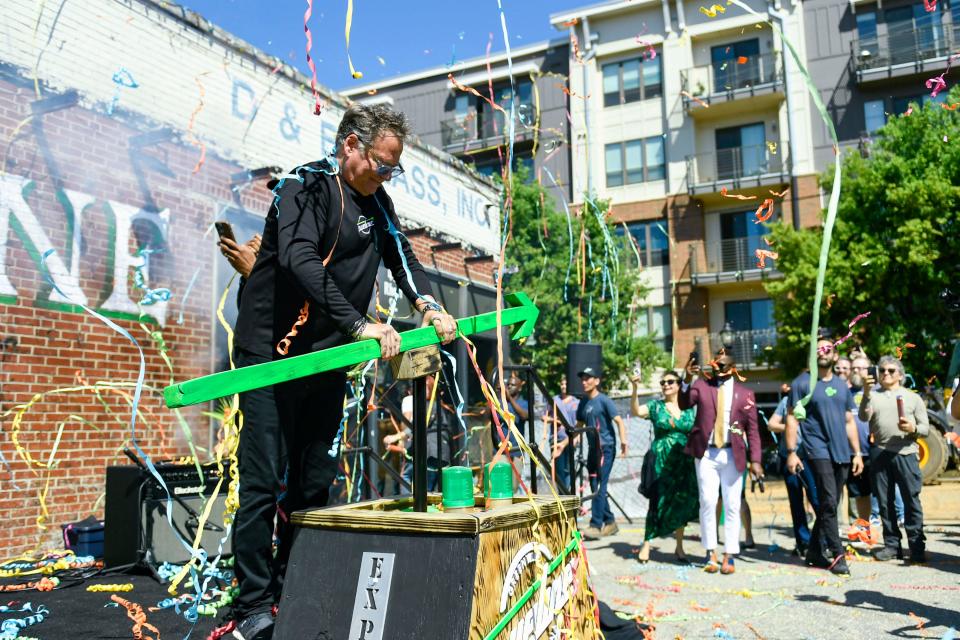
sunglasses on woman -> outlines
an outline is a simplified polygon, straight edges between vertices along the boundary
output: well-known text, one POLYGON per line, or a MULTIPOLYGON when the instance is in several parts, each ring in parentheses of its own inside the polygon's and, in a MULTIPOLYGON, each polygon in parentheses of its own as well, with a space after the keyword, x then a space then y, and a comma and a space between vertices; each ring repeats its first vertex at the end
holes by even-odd
POLYGON ((881 372, 880 373, 893 375, 894 374, 898 373, 899 370, 895 368, 882 368, 878 370, 881 372))
POLYGON ((659 383, 661 387, 669 385, 677 384, 679 381, 676 379, 669 379, 665 380, 661 380, 659 383))

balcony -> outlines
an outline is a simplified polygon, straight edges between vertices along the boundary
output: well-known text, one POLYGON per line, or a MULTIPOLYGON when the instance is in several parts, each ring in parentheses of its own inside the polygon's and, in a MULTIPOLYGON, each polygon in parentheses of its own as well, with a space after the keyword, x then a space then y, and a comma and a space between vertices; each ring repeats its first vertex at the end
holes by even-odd
POLYGON ((949 25, 938 25, 912 29, 899 29, 895 32, 865 39, 854 39, 851 45, 851 60, 859 84, 866 84, 921 74, 926 74, 947 69, 949 56, 960 42, 960 28, 949 25))
POLYGON ((789 179, 789 161, 785 156, 787 148, 776 143, 768 143, 764 145, 733 147, 695 155, 687 157, 687 178, 688 194, 693 195, 716 193, 725 187, 730 191, 746 187, 771 186, 786 183, 789 179))
POLYGON ((692 285, 707 287, 737 283, 762 281, 782 277, 781 273, 776 270, 774 260, 766 259, 764 268, 759 268, 756 253, 756 249, 769 249, 760 236, 729 239, 713 242, 690 245, 690 269, 692 285))
MULTIPOLYGON (((771 351, 777 341, 777 334, 776 329, 737 331, 732 332, 733 337, 732 348, 727 348, 727 352, 733 356, 737 368, 742 371, 753 369, 769 369, 776 365, 771 360, 771 351)), ((710 333, 709 338, 712 353, 716 353, 723 345, 719 333, 710 333)))
MULTIPOLYGON (((487 110, 481 111, 471 108, 466 114, 460 113, 441 122, 441 140, 444 150, 454 154, 474 151, 502 144, 507 136, 508 116, 498 111, 487 110)), ((534 129, 531 123, 525 123, 522 114, 533 113, 533 106, 521 104, 514 112, 516 123, 514 128, 515 142, 521 142, 533 138, 534 129)))
POLYGON ((693 67, 681 71, 682 96, 685 110, 693 116, 702 117, 721 117, 742 110, 749 100, 749 108, 763 109, 774 106, 785 98, 784 87, 783 66, 779 54, 771 53, 744 58, 744 63, 732 60, 693 67))

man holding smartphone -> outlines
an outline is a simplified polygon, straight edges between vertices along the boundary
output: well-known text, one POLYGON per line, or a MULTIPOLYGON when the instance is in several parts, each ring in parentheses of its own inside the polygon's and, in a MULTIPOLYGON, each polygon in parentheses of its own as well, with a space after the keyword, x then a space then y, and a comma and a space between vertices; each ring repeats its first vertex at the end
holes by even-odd
POLYGON ((922 480, 918 458, 919 448, 917 441, 919 437, 928 435, 930 430, 925 403, 918 394, 901 386, 904 375, 903 362, 891 356, 883 356, 879 360, 876 370, 879 375, 880 388, 873 391, 874 377, 868 374, 859 408, 859 418, 869 423, 874 442, 870 452, 870 464, 872 489, 878 500, 883 531, 884 547, 873 555, 878 560, 902 559, 901 534, 897 521, 895 506, 895 487, 899 487, 904 505, 904 525, 906 530, 911 562, 921 563, 926 561, 922 506, 920 499, 922 480))
POLYGON ((696 406, 697 414, 684 451, 694 458, 699 490, 701 540, 706 552, 705 572, 726 574, 735 573, 735 559, 740 550, 739 541, 741 522, 740 513, 744 476, 748 461, 752 476, 758 479, 763 476, 755 397, 753 391, 735 380, 735 363, 732 356, 721 350, 712 362, 713 374, 710 378, 692 379, 701 372, 694 352, 685 367, 685 378, 677 401, 681 410, 696 406), (722 565, 716 555, 717 541, 717 503, 722 494, 724 513, 724 551, 722 565))
MULTIPOLYGON (((274 189, 275 199, 267 215, 260 249, 241 296, 235 336, 237 367, 242 367, 321 350, 354 340, 373 339, 379 341, 382 359, 392 358, 400 352, 400 336, 392 326, 368 321, 365 316, 382 260, 403 293, 445 344, 456 338, 456 322, 431 296, 431 285, 410 244, 402 234, 392 202, 382 185, 404 171, 399 161, 408 129, 406 118, 385 105, 353 105, 347 109, 336 133, 336 156, 295 168, 274 189)), ((292 531, 278 511, 288 514, 299 509, 327 506, 329 486, 337 474, 339 453, 336 444, 346 387, 346 372, 333 371, 240 394, 243 425, 238 449, 240 484, 233 547, 239 590, 233 609, 237 621, 232 635, 239 640, 267 640, 273 633, 272 607, 279 600, 292 531), (279 531, 279 546, 274 558, 273 543, 275 520, 279 531), (286 490, 278 504, 285 480, 286 490)))

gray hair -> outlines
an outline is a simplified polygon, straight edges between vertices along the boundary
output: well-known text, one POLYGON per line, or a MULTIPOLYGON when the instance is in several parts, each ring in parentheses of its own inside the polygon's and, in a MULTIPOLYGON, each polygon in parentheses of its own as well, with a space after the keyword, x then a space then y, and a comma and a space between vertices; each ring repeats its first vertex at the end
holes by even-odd
POLYGON ((894 365, 898 370, 901 378, 905 377, 905 370, 901 361, 893 356, 885 355, 880 357, 878 363, 878 367, 883 367, 889 365, 894 365))
POLYGON ((346 111, 339 125, 336 136, 337 150, 341 149, 344 141, 351 133, 355 133, 366 145, 372 144, 375 139, 383 135, 395 136, 404 141, 409 134, 409 124, 404 114, 394 110, 385 104, 366 105, 354 103, 346 111))

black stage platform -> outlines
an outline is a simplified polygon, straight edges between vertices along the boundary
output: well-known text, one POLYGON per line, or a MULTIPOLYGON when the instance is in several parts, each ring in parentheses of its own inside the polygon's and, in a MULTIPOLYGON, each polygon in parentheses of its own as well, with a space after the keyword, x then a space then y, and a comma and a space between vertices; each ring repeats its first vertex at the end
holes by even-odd
MULTIPOLYGON (((133 583, 133 591, 116 593, 123 599, 142 605, 148 621, 158 629, 163 640, 182 640, 193 629, 190 640, 204 640, 213 629, 219 617, 200 616, 195 626, 171 609, 148 611, 168 596, 165 586, 146 575, 113 575, 89 579, 84 583, 48 592, 28 591, 0 594, 2 604, 15 603, 11 608, 19 609, 23 603, 31 603, 35 609, 40 605, 45 605, 50 612, 43 622, 22 630, 20 636, 48 640, 131 639, 133 622, 128 618, 126 608, 115 606, 107 592, 87 592, 86 587, 93 584, 112 584, 133 583)), ((30 615, 25 613, 0 613, 0 621, 30 615)), ((145 636, 154 637, 157 635, 143 628, 145 636)), ((180 593, 191 592, 181 588, 180 593)))

